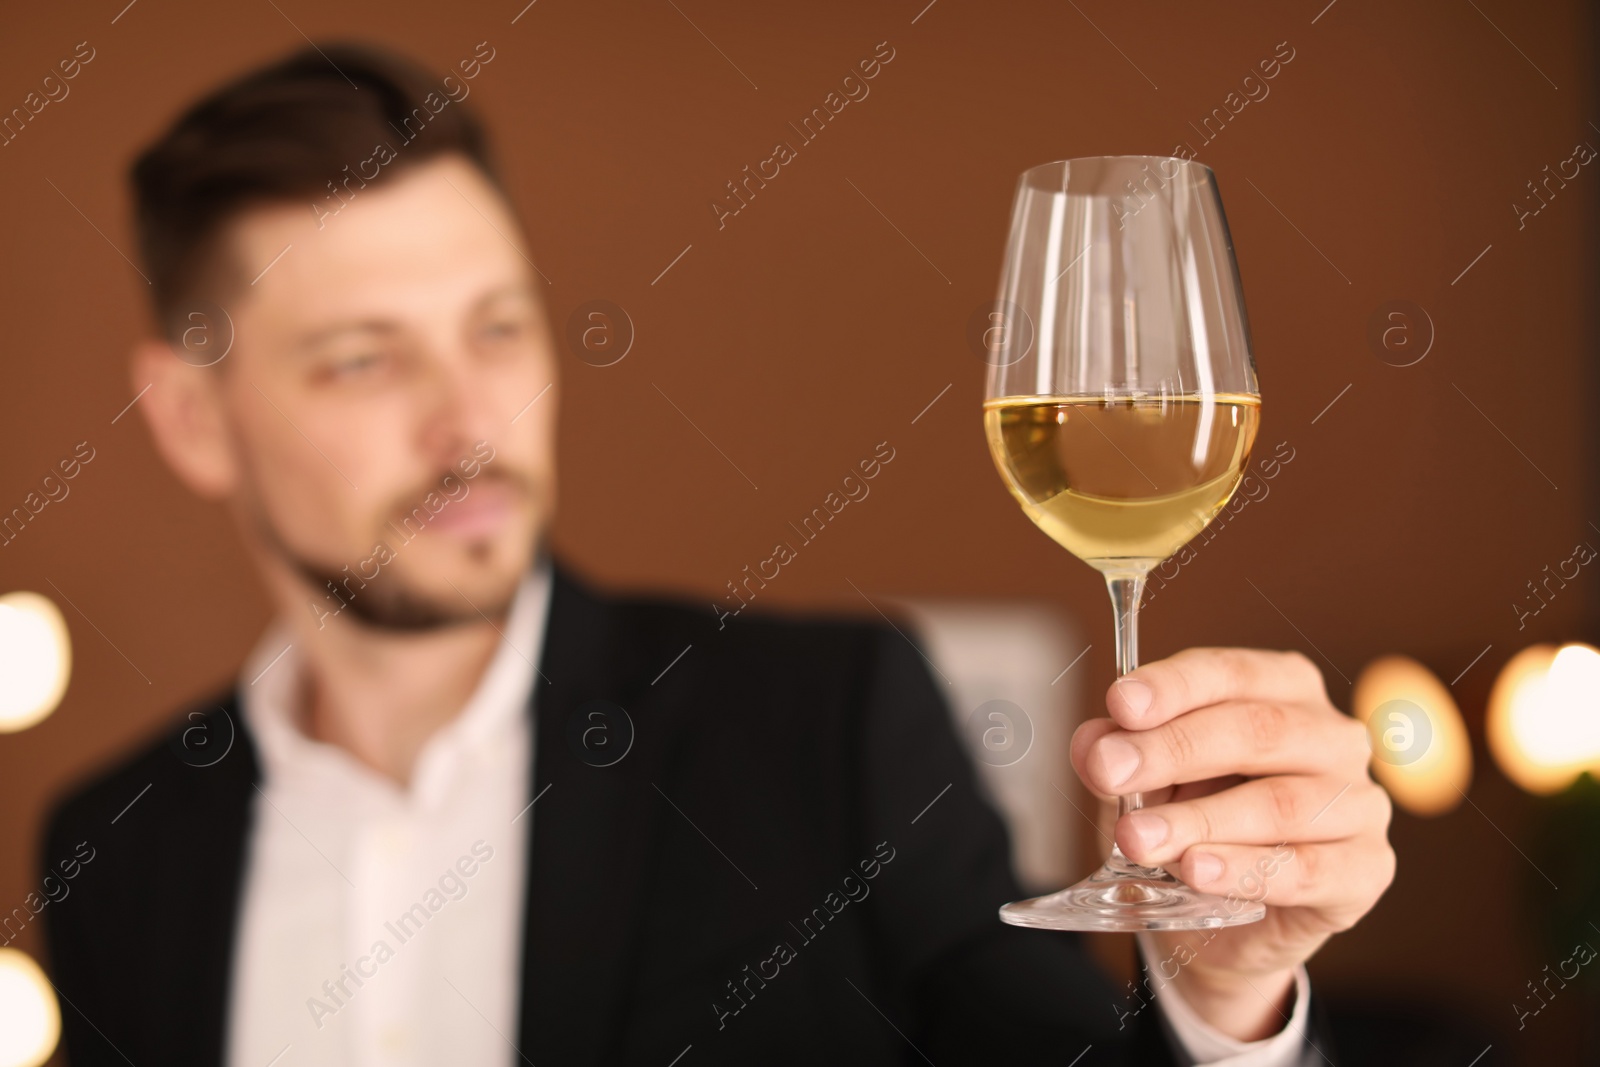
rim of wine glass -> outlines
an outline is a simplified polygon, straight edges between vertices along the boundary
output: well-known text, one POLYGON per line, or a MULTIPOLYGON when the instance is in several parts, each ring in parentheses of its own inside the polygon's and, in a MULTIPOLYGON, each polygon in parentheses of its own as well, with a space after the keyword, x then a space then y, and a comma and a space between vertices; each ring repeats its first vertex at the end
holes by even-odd
MULTIPOLYGON (((1154 162, 1176 162, 1183 168, 1194 167, 1204 172, 1205 177, 1215 184, 1215 171, 1207 165, 1196 160, 1183 157, 1156 155, 1124 154, 1120 155, 1096 155, 1066 158, 1038 164, 1024 170, 1018 179, 1021 183, 1043 189, 1051 187, 1030 181, 1031 177, 1037 173, 1049 168, 1091 161, 1116 160, 1144 160, 1154 162)), ((1109 195, 1107 194, 1067 194, 1071 195, 1109 195)))

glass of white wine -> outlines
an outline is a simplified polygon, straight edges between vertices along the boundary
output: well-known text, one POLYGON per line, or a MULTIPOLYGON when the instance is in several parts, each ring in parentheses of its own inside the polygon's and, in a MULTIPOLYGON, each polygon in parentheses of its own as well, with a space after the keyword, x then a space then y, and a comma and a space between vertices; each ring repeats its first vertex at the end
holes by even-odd
MULTIPOLYGON (((1122 156, 1071 159, 1033 167, 1019 178, 1000 290, 983 342, 989 365, 983 422, 991 454, 1007 486, 1027 514, 1050 538, 1105 575, 1114 609, 1118 676, 1137 667, 1137 613, 1147 574, 1205 528, 1234 493, 1248 461, 1260 418, 1260 398, 1238 272, 1214 174, 1204 165, 1177 157, 1122 156)), ((1159 868, 1134 864, 1115 846, 1094 875, 1060 892, 1003 906, 1000 917, 1012 925, 1079 930, 1203 929, 1256 921, 1266 914, 1261 903, 1200 893, 1159 868)), ((1119 797, 1119 817, 1143 806, 1139 793, 1119 797)))

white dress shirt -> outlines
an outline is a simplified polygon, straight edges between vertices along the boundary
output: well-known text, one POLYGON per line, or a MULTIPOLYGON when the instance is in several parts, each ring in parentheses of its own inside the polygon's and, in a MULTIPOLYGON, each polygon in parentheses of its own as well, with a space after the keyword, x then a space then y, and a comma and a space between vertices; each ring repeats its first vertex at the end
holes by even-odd
MULTIPOLYGON (((229 1067, 417 1067, 447 1063, 472 1067, 511 1067, 522 1059, 513 1046, 519 1025, 528 828, 519 822, 529 806, 532 720, 527 712, 547 621, 551 576, 547 557, 523 579, 512 605, 501 644, 463 710, 423 744, 409 786, 402 787, 334 745, 309 739, 298 729, 304 663, 281 620, 270 626, 246 660, 240 676, 241 711, 257 747, 261 777, 247 853, 227 1030, 229 1067)), ((1258 1042, 1237 1042, 1204 1023, 1171 988, 1158 989, 1155 997, 1195 1062, 1233 1067, 1287 1067, 1295 1061, 1305 1027, 1310 988, 1302 966, 1292 1018, 1281 1034, 1258 1042)))
POLYGON ((501 645, 462 712, 425 742, 406 788, 368 767, 337 746, 309 739, 296 727, 303 661, 280 622, 270 628, 247 660, 241 675, 242 712, 257 746, 262 775, 248 851, 228 1022, 228 1063, 233 1067, 509 1065, 521 1062, 511 1043, 517 1039, 524 910, 531 732, 527 708, 547 614, 550 578, 547 562, 526 575, 513 602, 501 645))

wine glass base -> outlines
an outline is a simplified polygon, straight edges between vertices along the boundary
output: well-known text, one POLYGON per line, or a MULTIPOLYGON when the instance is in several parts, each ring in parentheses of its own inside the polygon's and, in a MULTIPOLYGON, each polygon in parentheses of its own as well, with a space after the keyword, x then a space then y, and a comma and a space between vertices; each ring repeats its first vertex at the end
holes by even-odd
POLYGON ((1075 885, 1048 895, 1006 904, 1000 910, 1000 918, 1011 925, 1058 930, 1121 931, 1212 929, 1260 921, 1267 913, 1264 903, 1209 894, 1191 888, 1161 869, 1140 867, 1129 863, 1127 871, 1104 865, 1094 874, 1075 885))

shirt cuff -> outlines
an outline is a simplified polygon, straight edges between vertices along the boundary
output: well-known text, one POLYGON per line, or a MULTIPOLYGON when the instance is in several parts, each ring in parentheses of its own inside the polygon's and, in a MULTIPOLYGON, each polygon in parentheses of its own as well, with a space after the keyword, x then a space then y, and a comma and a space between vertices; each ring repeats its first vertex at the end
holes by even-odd
MULTIPOLYGON (((1286 1025, 1274 1036, 1255 1041, 1241 1041, 1221 1032, 1203 1020, 1169 982, 1153 983, 1155 996, 1173 1032, 1193 1063, 1217 1067, 1292 1067, 1299 1062, 1307 1032, 1310 993, 1308 972, 1302 963, 1294 971, 1294 1004, 1286 1025)), ((1145 931, 1135 934, 1143 959, 1148 960, 1156 957, 1145 931)))

